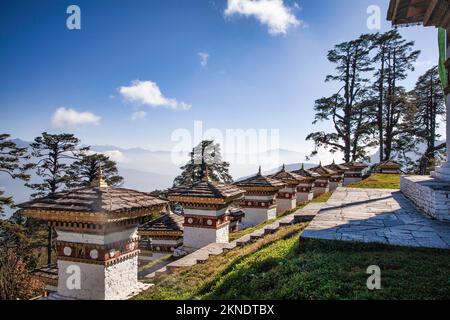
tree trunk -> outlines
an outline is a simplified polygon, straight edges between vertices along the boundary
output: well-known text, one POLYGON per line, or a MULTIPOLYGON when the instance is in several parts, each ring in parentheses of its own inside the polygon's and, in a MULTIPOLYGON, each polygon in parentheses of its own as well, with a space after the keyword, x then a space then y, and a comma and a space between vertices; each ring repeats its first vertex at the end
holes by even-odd
POLYGON ((382 49, 383 51, 381 57, 381 64, 379 84, 379 99, 378 112, 377 119, 379 140, 380 152, 379 159, 381 163, 383 161, 384 151, 383 127, 383 106, 384 100, 383 102, 384 92, 384 71, 385 65, 384 49, 382 49))

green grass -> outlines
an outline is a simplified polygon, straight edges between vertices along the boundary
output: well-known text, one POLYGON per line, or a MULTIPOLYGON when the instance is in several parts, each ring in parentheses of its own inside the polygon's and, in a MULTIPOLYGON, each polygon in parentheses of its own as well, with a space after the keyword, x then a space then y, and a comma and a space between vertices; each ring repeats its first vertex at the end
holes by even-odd
POLYGON ((271 245, 284 238, 295 237, 307 224, 297 224, 297 225, 280 228, 276 233, 267 236, 243 247, 226 252, 222 255, 210 257, 205 264, 198 264, 188 269, 170 274, 161 276, 156 279, 155 285, 145 292, 135 297, 135 299, 142 300, 160 300, 183 299, 198 299, 209 292, 214 285, 216 280, 232 271, 237 264, 264 248, 271 245))
POLYGON ((231 251, 224 255, 212 258, 205 264, 196 266, 186 271, 166 276, 154 288, 139 296, 138 299, 248 299, 252 300, 267 299, 448 299, 450 295, 450 252, 441 250, 392 247, 376 244, 361 244, 345 242, 310 240, 299 245, 298 235, 296 231, 304 227, 299 225, 284 228, 261 243, 255 243, 243 248, 231 251), (381 290, 367 290, 366 283, 368 276, 366 269, 372 265, 378 265, 381 269, 381 290))
POLYGON ((368 178, 364 180, 354 183, 348 186, 350 188, 360 188, 383 189, 400 189, 400 175, 392 174, 373 174, 368 178))
POLYGON ((147 264, 146 264, 139 268, 139 272, 144 271, 158 264, 165 262, 169 263, 176 260, 176 258, 172 255, 171 254, 167 254, 167 255, 160 258, 152 261, 147 264))
POLYGON ((284 217, 301 209, 307 205, 309 203, 304 203, 300 204, 295 208, 276 215, 278 216, 274 219, 272 219, 260 224, 253 227, 248 228, 234 232, 230 233, 229 238, 230 242, 238 239, 244 236, 264 227, 284 217))
POLYGON ((333 192, 333 191, 326 193, 319 196, 315 198, 311 201, 309 202, 312 203, 317 203, 329 201, 327 200, 332 196, 333 192))

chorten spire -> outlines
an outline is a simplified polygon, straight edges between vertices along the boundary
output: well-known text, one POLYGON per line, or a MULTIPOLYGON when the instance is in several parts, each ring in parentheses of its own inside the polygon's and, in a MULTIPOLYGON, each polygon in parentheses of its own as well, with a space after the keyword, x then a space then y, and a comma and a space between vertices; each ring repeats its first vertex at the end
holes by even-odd
POLYGON ((280 171, 285 172, 286 170, 285 163, 284 165, 283 163, 282 170, 280 171))
POLYGON ((108 185, 104 177, 102 166, 100 166, 96 178, 92 181, 91 186, 91 187, 95 187, 100 188, 108 187, 108 185))
POLYGON ((301 168, 301 170, 304 170, 304 163, 302 163, 301 168))
POLYGON ((258 175, 259 176, 261 176, 262 175, 261 166, 259 166, 258 175))
POLYGON ((202 169, 202 181, 207 182, 211 181, 210 180, 209 176, 208 167, 205 162, 204 164, 203 162, 202 169))

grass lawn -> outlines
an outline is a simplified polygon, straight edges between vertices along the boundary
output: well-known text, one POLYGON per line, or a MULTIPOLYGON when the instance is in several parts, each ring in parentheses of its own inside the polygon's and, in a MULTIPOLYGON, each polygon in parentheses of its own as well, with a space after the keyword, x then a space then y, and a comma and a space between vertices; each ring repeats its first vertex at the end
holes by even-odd
POLYGON ((142 266, 138 269, 139 272, 144 271, 157 265, 165 262, 169 263, 176 260, 176 259, 173 255, 169 254, 167 254, 167 255, 160 258, 152 261, 142 266))
POLYGON ((438 250, 392 247, 376 244, 363 244, 310 240, 299 245, 298 233, 305 225, 297 225, 284 228, 277 233, 243 248, 231 251, 222 256, 214 257, 205 264, 196 266, 186 271, 165 276, 153 288, 137 297, 139 299, 320 299, 448 299, 450 295, 450 252, 438 250), (369 291, 366 286, 368 275, 365 270, 372 265, 378 265, 381 269, 381 290, 369 291))
POLYGON ((274 244, 281 239, 286 238, 297 237, 299 231, 304 228, 307 224, 297 224, 297 225, 280 228, 276 233, 267 236, 241 248, 234 249, 218 256, 210 257, 205 264, 198 264, 188 269, 177 272, 167 275, 162 275, 156 279, 155 286, 135 297, 134 299, 143 300, 156 299, 160 300, 177 299, 197 299, 210 292, 216 280, 232 271, 238 264, 264 248, 274 244))
POLYGON ((350 188, 361 188, 384 189, 400 189, 400 175, 392 174, 375 174, 364 180, 354 183, 348 186, 350 188))

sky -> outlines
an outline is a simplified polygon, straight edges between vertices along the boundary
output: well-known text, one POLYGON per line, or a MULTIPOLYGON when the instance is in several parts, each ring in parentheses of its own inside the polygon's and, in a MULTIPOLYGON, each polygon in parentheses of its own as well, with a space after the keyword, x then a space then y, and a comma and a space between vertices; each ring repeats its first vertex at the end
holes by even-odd
MULTIPOLYGON (((336 85, 324 82, 326 75, 333 72, 333 65, 326 60, 326 53, 337 43, 353 39, 362 33, 377 32, 367 28, 368 6, 375 5, 381 9, 381 32, 389 30, 390 25, 385 18, 389 0, 257 0, 156 0, 26 1, 2 0, 0 4, 0 129, 16 138, 31 140, 42 132, 72 132, 87 145, 112 145, 123 148, 139 147, 154 150, 170 150, 177 146, 179 133, 193 133, 195 121, 200 121, 204 130, 213 129, 224 134, 229 130, 279 130, 279 148, 309 153, 314 146, 304 138, 312 131, 330 129, 330 123, 312 124, 314 116, 313 106, 316 99, 336 93, 336 85), (80 29, 68 29, 67 19, 74 24, 73 11, 66 12, 70 5, 77 5, 80 10, 80 29)), ((411 90, 418 77, 438 61, 437 32, 434 28, 410 27, 399 29, 404 38, 416 41, 416 48, 422 51, 416 69, 403 84, 411 90)), ((261 148, 271 149, 277 145, 268 143, 261 148)))

